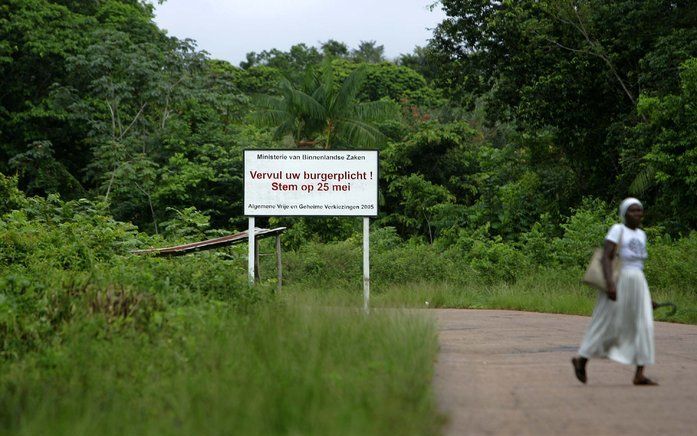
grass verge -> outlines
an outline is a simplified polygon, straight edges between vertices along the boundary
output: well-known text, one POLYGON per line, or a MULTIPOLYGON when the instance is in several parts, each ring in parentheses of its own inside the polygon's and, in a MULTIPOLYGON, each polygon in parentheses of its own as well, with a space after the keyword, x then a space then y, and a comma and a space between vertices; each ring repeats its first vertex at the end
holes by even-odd
POLYGON ((129 434, 316 434, 320 435, 391 434, 437 434, 441 420, 436 413, 431 387, 432 369, 437 347, 435 325, 429 318, 396 311, 375 311, 367 316, 358 310, 313 308, 268 302, 246 314, 232 313, 226 305, 209 303, 168 313, 163 329, 155 336, 128 330, 101 337, 104 327, 96 318, 91 324, 77 323, 61 342, 12 363, 4 363, 0 377, 0 424, 4 433, 69 435, 92 434, 114 435, 129 434))
MULTIPOLYGON (((579 279, 581 272, 573 269, 555 270, 537 270, 536 272, 522 277, 513 283, 502 282, 490 284, 481 281, 474 281, 470 284, 465 283, 437 282, 432 280, 402 284, 379 285, 371 290, 371 307, 504 309, 562 314, 591 315, 597 295, 596 291, 580 283, 579 279)), ((295 302, 332 302, 350 306, 359 307, 362 303, 362 293, 358 283, 353 283, 353 286, 331 287, 309 286, 300 282, 285 287, 284 297, 295 302)), ((655 313, 655 320, 692 324, 697 324, 697 302, 692 291, 672 287, 668 288, 651 289, 652 298, 656 301, 671 301, 678 306, 677 314, 666 316, 668 309, 658 309, 655 313)))

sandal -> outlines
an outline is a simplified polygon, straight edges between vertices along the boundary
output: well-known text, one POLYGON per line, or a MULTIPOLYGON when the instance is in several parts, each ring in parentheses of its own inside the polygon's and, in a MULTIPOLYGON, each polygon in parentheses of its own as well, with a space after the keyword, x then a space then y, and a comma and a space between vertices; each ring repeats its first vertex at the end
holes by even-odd
POLYGON ((644 378, 638 380, 634 378, 633 384, 635 385, 654 386, 658 386, 658 383, 646 377, 642 377, 644 378))
POLYGON ((576 378, 582 383, 586 384, 587 378, 585 369, 585 365, 583 365, 580 358, 576 357, 575 357, 571 359, 574 369, 576 378))

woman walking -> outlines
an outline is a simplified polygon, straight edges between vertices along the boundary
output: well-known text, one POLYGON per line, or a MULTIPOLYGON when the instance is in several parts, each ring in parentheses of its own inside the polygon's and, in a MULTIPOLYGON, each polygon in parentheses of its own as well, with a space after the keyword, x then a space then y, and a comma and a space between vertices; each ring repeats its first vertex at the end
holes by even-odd
POLYGON ((603 272, 607 285, 607 293, 600 293, 589 325, 579 350, 579 356, 572 358, 576 378, 583 383, 587 382, 586 367, 589 358, 609 358, 617 362, 637 367, 633 381, 634 385, 654 385, 658 384, 644 376, 644 365, 654 364, 654 334, 652 304, 647 283, 643 273, 643 264, 647 257, 645 233, 639 228, 643 215, 643 206, 636 198, 627 198, 620 204, 619 213, 622 223, 613 225, 606 236, 602 261, 603 272), (619 255, 621 260, 621 268, 616 284, 612 279, 612 261, 615 255, 619 255))

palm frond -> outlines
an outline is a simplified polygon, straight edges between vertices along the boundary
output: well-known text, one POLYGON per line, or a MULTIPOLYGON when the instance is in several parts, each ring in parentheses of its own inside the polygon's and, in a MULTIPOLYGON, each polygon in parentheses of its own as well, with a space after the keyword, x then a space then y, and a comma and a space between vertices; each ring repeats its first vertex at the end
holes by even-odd
POLYGON ((302 87, 302 91, 310 95, 318 88, 321 86, 321 77, 317 70, 313 69, 308 69, 305 74, 303 78, 302 87))
POLYGON ((374 121, 382 121, 387 119, 396 118, 399 114, 399 108, 394 102, 381 100, 382 101, 365 102, 357 104, 350 109, 354 118, 367 122, 374 121))
POLYGON ((328 113, 331 113, 332 102, 335 96, 335 84, 334 69, 331 61, 327 61, 322 65, 321 74, 321 81, 320 85, 315 92, 318 96, 318 101, 321 101, 328 113))
POLYGON ((291 103, 302 113, 314 119, 320 119, 326 116, 326 112, 325 109, 321 103, 311 96, 300 90, 294 89, 290 98, 291 103))
POLYGON ((267 109, 282 110, 285 105, 284 101, 278 96, 264 95, 255 95, 252 100, 253 105, 258 108, 267 109))
POLYGON ((279 140, 288 135, 294 136, 294 135, 298 129, 298 124, 297 120, 289 118, 284 121, 278 125, 274 132, 274 139, 279 140))
POLYGON ((345 111, 356 98, 366 78, 367 74, 365 66, 362 65, 356 69, 343 81, 339 90, 333 102, 329 111, 331 113, 340 113, 345 111))
POLYGON ((333 93, 333 69, 330 63, 325 63, 322 67, 321 72, 315 75, 315 79, 314 86, 311 96, 321 104, 327 109, 330 107, 329 102, 333 93))
POLYGON ((640 195, 647 191, 654 183, 655 181, 656 170, 654 166, 648 163, 637 175, 634 179, 630 185, 628 189, 631 195, 640 195))
POLYGON ((326 89, 332 89, 334 82, 334 69, 331 61, 328 60, 324 62, 321 68, 321 82, 322 86, 326 89))
POLYGON ((251 118, 254 123, 260 126, 266 127, 275 126, 285 122, 292 117, 286 110, 278 109, 264 108, 260 108, 251 114, 251 118))
POLYGON ((275 135, 277 139, 287 135, 292 135, 296 144, 301 140, 324 141, 327 148, 331 147, 334 139, 345 140, 356 146, 376 145, 384 141, 385 137, 371 122, 378 121, 398 116, 399 110, 395 104, 387 101, 367 102, 362 103, 358 101, 357 96, 367 76, 365 66, 359 67, 350 74, 337 86, 335 82, 333 67, 330 62, 326 62, 319 71, 315 70, 306 74, 302 85, 298 87, 285 78, 280 80, 276 96, 260 96, 255 99, 257 110, 251 117, 256 123, 267 126, 276 126, 275 135))
POLYGON ((350 143, 351 145, 359 147, 376 146, 384 142, 386 138, 384 134, 378 129, 370 124, 356 119, 343 119, 337 122, 336 132, 336 136, 341 138, 350 143))
POLYGON ((279 91, 281 96, 260 95, 255 97, 254 101, 257 109, 252 115, 252 120, 256 123, 263 126, 278 126, 282 124, 291 122, 297 126, 300 119, 313 120, 321 120, 324 116, 325 111, 321 104, 304 92, 295 88, 287 79, 282 79, 279 83, 279 91))

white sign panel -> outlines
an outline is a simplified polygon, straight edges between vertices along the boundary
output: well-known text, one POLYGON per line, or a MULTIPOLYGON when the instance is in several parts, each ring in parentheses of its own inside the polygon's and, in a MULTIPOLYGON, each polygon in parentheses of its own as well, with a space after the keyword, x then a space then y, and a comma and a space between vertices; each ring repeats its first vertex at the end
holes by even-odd
POLYGON ((244 188, 244 214, 250 216, 377 216, 378 208, 378 150, 244 150, 245 167, 244 188))

